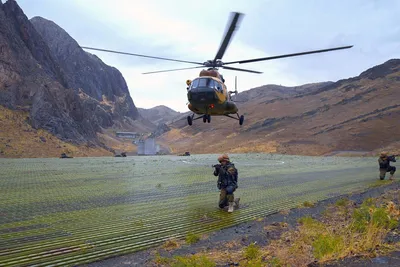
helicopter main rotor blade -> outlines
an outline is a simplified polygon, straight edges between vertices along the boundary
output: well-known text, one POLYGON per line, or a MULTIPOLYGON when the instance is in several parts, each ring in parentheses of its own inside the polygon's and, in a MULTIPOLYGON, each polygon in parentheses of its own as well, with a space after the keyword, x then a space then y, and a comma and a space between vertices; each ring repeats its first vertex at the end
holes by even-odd
POLYGON ((260 74, 262 74, 262 72, 256 71, 245 69, 230 67, 222 66, 222 68, 230 70, 241 71, 253 73, 260 74))
POLYGON ((203 68, 203 66, 199 66, 195 67, 191 67, 185 68, 173 69, 165 70, 157 71, 142 73, 143 74, 161 73, 162 72, 169 72, 173 71, 186 70, 190 69, 203 68))
POLYGON ((234 31, 239 27, 239 20, 245 14, 237 12, 231 12, 230 22, 228 22, 224 38, 220 45, 219 49, 214 59, 214 63, 217 59, 222 59, 223 56, 233 36, 234 31))
POLYGON ((202 65, 204 65, 203 63, 197 62, 188 61, 182 60, 172 59, 160 57, 150 56, 145 55, 137 54, 130 53, 104 49, 88 47, 81 46, 81 48, 87 49, 100 51, 114 53, 128 55, 142 57, 157 59, 171 61, 187 63, 202 65))
POLYGON ((237 63, 241 64, 255 62, 260 61, 271 60, 281 58, 297 56, 305 55, 310 54, 326 52, 337 50, 346 49, 353 47, 353 45, 349 46, 339 47, 334 48, 318 50, 304 52, 289 54, 282 55, 269 57, 259 58, 246 60, 236 61, 231 62, 223 63, 224 65, 229 64, 233 64, 237 63))

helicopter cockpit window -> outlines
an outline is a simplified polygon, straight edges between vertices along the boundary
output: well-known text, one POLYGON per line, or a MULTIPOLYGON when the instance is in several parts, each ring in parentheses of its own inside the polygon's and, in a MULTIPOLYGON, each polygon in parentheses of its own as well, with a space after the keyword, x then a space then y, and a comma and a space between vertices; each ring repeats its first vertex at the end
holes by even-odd
POLYGON ((190 89, 193 88, 197 88, 199 83, 199 79, 194 79, 196 80, 193 80, 191 84, 190 89))
POLYGON ((206 78, 200 78, 199 81, 198 87, 207 87, 208 85, 208 80, 210 79, 206 78))
POLYGON ((207 87, 212 88, 214 89, 215 87, 214 80, 210 79, 209 79, 207 87))
POLYGON ((204 88, 211 88, 219 90, 221 93, 222 91, 222 85, 218 82, 212 79, 208 78, 200 78, 193 80, 189 89, 204 88))

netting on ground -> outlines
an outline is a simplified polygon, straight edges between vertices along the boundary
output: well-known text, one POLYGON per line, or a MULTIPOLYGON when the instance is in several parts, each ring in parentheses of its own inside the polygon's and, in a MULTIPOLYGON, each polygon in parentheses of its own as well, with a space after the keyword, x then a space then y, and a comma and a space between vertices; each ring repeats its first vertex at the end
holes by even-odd
POLYGON ((234 197, 240 197, 241 208, 232 213, 219 210, 218 205, 219 192, 216 185, 217 178, 213 174, 212 164, 216 164, 218 155, 170 156, 144 156, 121 158, 25 159, 0 159, 0 266, 64 266, 81 264, 140 250, 160 244, 171 238, 183 238, 189 233, 202 234, 265 216, 280 210, 292 208, 306 201, 315 201, 365 188, 377 179, 377 164, 374 158, 307 157, 259 154, 231 154, 231 159, 239 171, 239 186, 234 197))

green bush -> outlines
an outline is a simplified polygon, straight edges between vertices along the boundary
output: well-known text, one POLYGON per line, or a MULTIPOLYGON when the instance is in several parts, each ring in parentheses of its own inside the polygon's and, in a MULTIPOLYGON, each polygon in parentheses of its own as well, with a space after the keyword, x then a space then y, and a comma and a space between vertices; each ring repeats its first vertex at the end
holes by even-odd
POLYGON ((202 256, 193 255, 191 256, 184 257, 178 256, 174 257, 175 262, 171 265, 174 267, 215 267, 216 263, 207 258, 208 257, 202 256))
POLYGON ((344 245, 344 241, 342 237, 330 234, 327 234, 323 235, 321 234, 317 236, 316 240, 312 243, 313 251, 315 258, 320 259, 325 256, 331 254, 333 254, 339 252, 343 249, 344 245))
POLYGON ((193 233, 189 232, 186 237, 186 241, 188 244, 192 244, 198 242, 200 240, 200 236, 197 235, 193 233))
POLYGON ((244 256, 245 258, 250 260, 255 259, 260 255, 260 250, 259 246, 258 246, 253 243, 244 249, 244 256))

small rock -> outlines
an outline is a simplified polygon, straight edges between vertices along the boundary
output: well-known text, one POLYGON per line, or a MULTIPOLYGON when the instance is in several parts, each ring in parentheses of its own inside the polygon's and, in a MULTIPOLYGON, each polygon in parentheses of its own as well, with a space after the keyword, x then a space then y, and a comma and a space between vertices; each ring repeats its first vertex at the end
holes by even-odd
POLYGON ((314 261, 314 262, 308 264, 307 267, 317 267, 318 265, 318 261, 314 261))

